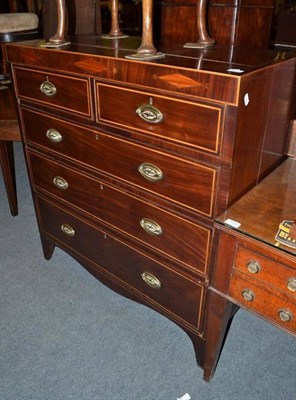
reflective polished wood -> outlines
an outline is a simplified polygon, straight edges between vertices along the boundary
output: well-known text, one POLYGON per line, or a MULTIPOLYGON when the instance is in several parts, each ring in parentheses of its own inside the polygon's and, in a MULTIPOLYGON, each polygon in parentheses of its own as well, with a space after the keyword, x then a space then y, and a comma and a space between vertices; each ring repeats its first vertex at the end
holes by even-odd
MULTIPOLYGON (((249 48, 268 48, 270 43, 270 33, 272 24, 275 2, 272 0, 219 0, 221 1, 210 0, 208 3, 206 22, 210 36, 216 40, 216 44, 226 46, 231 45, 249 48)), ((160 40, 162 45, 169 46, 182 45, 187 42, 194 42, 198 36, 196 6, 196 0, 166 0, 162 1, 156 1, 156 11, 161 17, 161 22, 155 29, 160 31, 160 40)))
POLYGON ((233 205, 218 218, 216 224, 215 242, 216 252, 207 307, 206 328, 206 337, 205 378, 210 379, 214 372, 226 335, 227 329, 234 313, 238 307, 242 307, 290 334, 296 336, 296 305, 295 301, 296 285, 296 239, 293 232, 296 210, 296 159, 289 158, 265 179, 233 205))
POLYGON ((207 336, 204 326, 212 272, 211 265, 216 249, 213 245, 214 219, 284 160, 292 111, 293 80, 295 73, 294 54, 214 46, 207 49, 161 48, 165 58, 147 61, 129 60, 125 56, 134 54, 141 40, 134 37, 107 41, 92 34, 69 38, 70 44, 60 49, 46 49, 37 41, 8 45, 8 53, 12 68, 27 162, 44 255, 49 260, 56 246, 67 252, 96 277, 119 293, 153 308, 179 325, 191 338, 199 365, 204 365, 207 336))

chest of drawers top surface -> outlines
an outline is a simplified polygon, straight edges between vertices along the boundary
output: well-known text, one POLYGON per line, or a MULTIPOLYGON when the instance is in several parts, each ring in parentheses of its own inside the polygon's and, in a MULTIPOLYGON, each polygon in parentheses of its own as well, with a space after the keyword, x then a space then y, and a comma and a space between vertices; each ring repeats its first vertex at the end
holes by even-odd
POLYGON ((96 77, 101 79, 153 88, 178 94, 184 96, 197 97, 237 105, 239 101, 238 95, 242 81, 249 78, 254 74, 263 73, 268 68, 288 62, 294 63, 292 54, 279 52, 255 50, 251 52, 241 49, 216 47, 207 50, 177 48, 171 49, 161 49, 165 54, 165 58, 160 60, 147 62, 128 60, 124 56, 134 53, 139 44, 138 38, 129 38, 116 41, 111 43, 98 37, 84 35, 71 38, 71 44, 59 49, 48 49, 40 46, 45 43, 41 41, 29 41, 16 44, 9 44, 8 51, 9 60, 14 63, 42 67, 48 70, 65 72, 96 77))

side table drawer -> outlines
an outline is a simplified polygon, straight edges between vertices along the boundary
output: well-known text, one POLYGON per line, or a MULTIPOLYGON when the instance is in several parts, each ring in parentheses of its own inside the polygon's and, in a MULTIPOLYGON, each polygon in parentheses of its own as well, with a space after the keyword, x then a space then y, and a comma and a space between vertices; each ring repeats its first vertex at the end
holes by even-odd
POLYGON ((199 104, 191 102, 174 99, 129 89, 120 88, 103 84, 97 84, 98 109, 99 121, 107 122, 121 126, 134 129, 182 144, 215 154, 219 153, 220 145, 220 129, 222 109, 218 107, 199 104))
POLYGON ((296 333, 296 309, 295 298, 282 295, 284 294, 276 290, 271 290, 271 288, 266 285, 260 284, 254 280, 249 279, 243 274, 238 271, 233 271, 233 274, 231 278, 228 295, 236 301, 240 305, 255 311, 280 326, 295 333, 296 333))
POLYGON ((204 294, 204 287, 200 285, 173 270, 118 240, 106 234, 95 227, 47 201, 40 198, 37 201, 37 207, 40 218, 40 225, 41 233, 51 236, 62 247, 84 257, 97 264, 98 271, 104 271, 131 288, 142 297, 146 298, 160 309, 172 313, 199 330, 204 294))
POLYGON ((257 279, 289 294, 296 293, 296 270, 292 266, 290 267, 270 258, 256 252, 240 245, 239 245, 235 256, 234 267, 246 274, 253 279, 257 279))
POLYGON ((19 67, 15 67, 14 70, 16 91, 18 96, 21 98, 32 100, 52 107, 62 109, 67 111, 74 112, 86 117, 91 117, 90 93, 89 82, 87 79, 76 77, 70 77, 58 74, 37 71, 19 67))
POLYGON ((213 215, 218 171, 214 168, 175 157, 163 152, 154 150, 105 134, 38 113, 23 109, 22 114, 25 127, 25 135, 28 142, 32 142, 83 164, 84 166, 99 170, 105 174, 135 185, 173 202, 208 216, 213 215), (47 138, 52 131, 59 138, 57 142, 55 137, 47 138))

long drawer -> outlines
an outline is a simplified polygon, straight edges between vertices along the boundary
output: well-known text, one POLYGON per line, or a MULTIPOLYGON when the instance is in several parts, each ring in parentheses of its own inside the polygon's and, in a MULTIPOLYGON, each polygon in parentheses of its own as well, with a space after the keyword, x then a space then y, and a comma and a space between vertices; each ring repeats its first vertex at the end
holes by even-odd
POLYGON ((64 75, 45 72, 32 70, 20 67, 14 67, 15 80, 15 84, 17 95, 21 98, 37 101, 38 103, 48 105, 52 107, 72 112, 74 112, 86 117, 91 117, 90 93, 89 80, 84 78, 64 76, 64 75))
POLYGON ((29 153, 30 165, 32 173, 34 187, 56 196, 69 204, 80 208, 98 218, 103 222, 108 224, 137 239, 174 260, 186 267, 205 274, 208 266, 208 255, 211 243, 211 230, 193 223, 120 191, 92 178, 33 153, 29 153))
POLYGON ((199 330, 204 294, 204 288, 192 280, 184 277, 175 271, 116 239, 99 230, 95 227, 45 200, 38 197, 36 204, 38 212, 41 232, 52 238, 58 245, 86 258, 98 265, 98 271, 102 269, 126 286, 131 288, 140 296, 157 305, 162 309, 174 314, 194 327, 199 330))
POLYGON ((136 90, 116 87, 97 83, 98 112, 99 120, 128 128, 136 129, 140 131, 174 141, 197 149, 215 154, 219 153, 220 145, 221 119, 222 109, 216 106, 211 106, 170 98, 136 90))
POLYGON ((157 195, 191 209, 207 216, 212 216, 214 208, 218 173, 216 169, 170 155, 163 152, 150 149, 119 138, 86 128, 35 112, 23 109, 22 113, 25 129, 26 140, 45 147, 48 149, 82 163, 87 167, 92 167, 104 173, 141 187, 157 195))

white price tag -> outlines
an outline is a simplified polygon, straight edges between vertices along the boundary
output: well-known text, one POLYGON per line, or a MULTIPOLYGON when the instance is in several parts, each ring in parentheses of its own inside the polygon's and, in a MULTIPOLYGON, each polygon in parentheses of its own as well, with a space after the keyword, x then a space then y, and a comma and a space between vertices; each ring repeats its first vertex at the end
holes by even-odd
POLYGON ((242 224, 238 222, 231 219, 228 219, 224 221, 224 223, 232 227, 237 228, 242 224))
POLYGON ((248 105, 250 101, 249 95, 247 92, 244 97, 244 105, 247 106, 248 106, 248 105))
POLYGON ((227 69, 227 72, 239 73, 243 73, 244 71, 244 70, 237 68, 231 68, 227 69))

